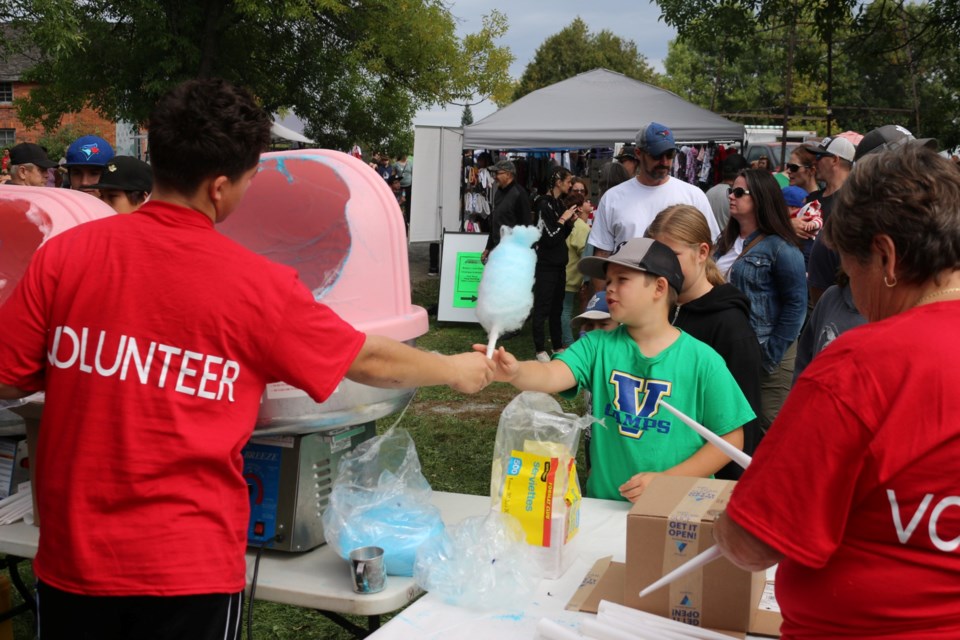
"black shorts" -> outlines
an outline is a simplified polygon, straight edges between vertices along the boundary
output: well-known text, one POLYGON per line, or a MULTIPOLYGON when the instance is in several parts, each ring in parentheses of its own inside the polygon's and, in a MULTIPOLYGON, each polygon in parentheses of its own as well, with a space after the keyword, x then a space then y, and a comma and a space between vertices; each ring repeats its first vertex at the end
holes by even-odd
POLYGON ((239 640, 244 593, 162 597, 152 596, 86 596, 69 593, 37 582, 38 640, 239 640))

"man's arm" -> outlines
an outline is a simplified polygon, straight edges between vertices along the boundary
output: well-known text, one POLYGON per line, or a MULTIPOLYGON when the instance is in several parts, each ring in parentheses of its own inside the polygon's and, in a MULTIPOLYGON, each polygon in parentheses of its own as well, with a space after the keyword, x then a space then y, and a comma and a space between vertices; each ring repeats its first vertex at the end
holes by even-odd
POLYGON ((495 363, 477 352, 452 355, 444 355, 420 350, 394 340, 379 336, 367 336, 364 345, 348 370, 346 377, 353 381, 381 388, 407 388, 421 386, 444 385, 465 393, 475 393, 483 389, 494 379, 495 363))
POLYGON ((11 400, 25 397, 32 394, 33 392, 23 390, 16 387, 0 383, 0 399, 5 400, 11 400))
POLYGON ((713 537, 723 553, 733 564, 747 571, 762 571, 783 560, 783 554, 765 543, 742 527, 724 511, 715 524, 713 530, 713 537))

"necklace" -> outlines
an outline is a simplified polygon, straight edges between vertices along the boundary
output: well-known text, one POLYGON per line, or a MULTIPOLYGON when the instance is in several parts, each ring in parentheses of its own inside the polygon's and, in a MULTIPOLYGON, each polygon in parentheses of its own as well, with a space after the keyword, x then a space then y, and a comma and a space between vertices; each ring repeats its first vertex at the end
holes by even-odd
POLYGON ((943 295, 947 295, 953 293, 960 293, 960 286, 951 288, 935 291, 925 295, 920 298, 917 302, 915 306, 922 304, 927 301, 932 299, 943 295))

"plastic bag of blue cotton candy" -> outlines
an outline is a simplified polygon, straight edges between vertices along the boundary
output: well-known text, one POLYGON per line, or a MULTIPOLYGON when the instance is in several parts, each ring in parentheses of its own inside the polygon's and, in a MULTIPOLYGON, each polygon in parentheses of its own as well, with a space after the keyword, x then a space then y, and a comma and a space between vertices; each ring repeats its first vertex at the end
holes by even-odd
POLYGON ((492 511, 488 515, 466 518, 458 524, 447 528, 443 534, 424 543, 418 550, 414 570, 414 578, 418 586, 453 605, 482 610, 514 608, 517 602, 529 601, 543 576, 542 571, 529 546, 524 541, 524 533, 518 521, 510 515, 492 511))
POLYGON ((384 562, 387 575, 412 576, 416 553, 421 544, 442 534, 444 527, 440 512, 431 502, 432 489, 423 474, 412 437, 405 430, 393 428, 382 435, 365 442, 341 459, 327 508, 322 517, 325 538, 334 550, 346 560, 354 549, 372 546, 384 549, 384 562))

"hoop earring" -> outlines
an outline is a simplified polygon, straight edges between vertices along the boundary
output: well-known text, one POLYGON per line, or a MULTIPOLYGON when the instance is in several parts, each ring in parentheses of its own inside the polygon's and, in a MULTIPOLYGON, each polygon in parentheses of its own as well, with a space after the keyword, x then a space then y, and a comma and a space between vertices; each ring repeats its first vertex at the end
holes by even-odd
POLYGON ((887 277, 885 274, 883 278, 884 285, 888 288, 894 288, 898 283, 896 277, 895 275, 892 283, 889 282, 887 277))

